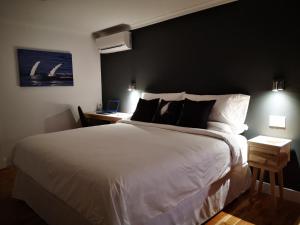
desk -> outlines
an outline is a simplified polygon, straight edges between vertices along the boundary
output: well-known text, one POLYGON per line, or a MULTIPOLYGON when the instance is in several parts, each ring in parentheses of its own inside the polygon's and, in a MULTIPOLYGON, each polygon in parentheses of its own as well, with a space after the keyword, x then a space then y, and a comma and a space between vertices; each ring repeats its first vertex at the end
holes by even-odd
POLYGON ((127 119, 131 117, 132 115, 133 114, 123 113, 121 112, 109 114, 98 114, 94 112, 86 112, 88 113, 84 113, 84 114, 86 118, 95 120, 104 121, 112 123, 116 123, 118 121, 123 119, 127 119))

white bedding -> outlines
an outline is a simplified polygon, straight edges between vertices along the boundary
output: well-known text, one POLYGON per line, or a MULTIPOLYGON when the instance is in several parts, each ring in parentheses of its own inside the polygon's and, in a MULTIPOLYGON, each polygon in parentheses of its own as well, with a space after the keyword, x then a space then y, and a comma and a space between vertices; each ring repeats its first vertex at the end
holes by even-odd
POLYGON ((84 128, 48 134, 39 135, 27 138, 17 144, 14 156, 14 164, 25 173, 30 176, 44 188, 74 209, 94 224, 117 225, 151 225, 153 221, 157 221, 160 216, 190 197, 198 193, 223 176, 229 171, 231 167, 242 162, 242 157, 239 136, 226 134, 221 132, 156 124, 127 121, 118 124, 84 128))

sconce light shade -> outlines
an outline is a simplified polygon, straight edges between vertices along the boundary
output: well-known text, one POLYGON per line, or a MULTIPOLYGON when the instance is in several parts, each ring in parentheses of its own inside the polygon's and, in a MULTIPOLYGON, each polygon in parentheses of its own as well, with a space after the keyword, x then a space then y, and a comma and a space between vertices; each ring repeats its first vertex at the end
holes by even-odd
POLYGON ((272 91, 278 92, 276 91, 281 91, 285 89, 285 84, 283 79, 275 79, 273 80, 272 91))
POLYGON ((131 91, 136 90, 136 81, 134 80, 132 80, 128 87, 128 91, 131 91))

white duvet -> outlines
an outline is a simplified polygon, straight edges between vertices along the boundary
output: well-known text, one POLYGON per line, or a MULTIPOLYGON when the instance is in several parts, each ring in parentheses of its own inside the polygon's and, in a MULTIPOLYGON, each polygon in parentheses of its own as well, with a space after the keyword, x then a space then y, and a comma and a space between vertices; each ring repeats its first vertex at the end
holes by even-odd
POLYGON ((149 225, 156 224, 159 218, 186 199, 192 197, 226 174, 233 165, 241 163, 242 157, 237 135, 229 135, 221 132, 131 121, 125 121, 116 124, 84 128, 34 136, 25 139, 17 144, 14 155, 14 163, 18 168, 31 177, 44 188, 82 215, 93 224, 118 225, 149 225))

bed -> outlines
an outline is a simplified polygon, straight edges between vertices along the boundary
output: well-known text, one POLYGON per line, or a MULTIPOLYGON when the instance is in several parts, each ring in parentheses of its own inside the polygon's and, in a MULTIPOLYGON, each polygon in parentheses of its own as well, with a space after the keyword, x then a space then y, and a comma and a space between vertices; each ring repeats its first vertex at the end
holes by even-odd
POLYGON ((181 225, 201 224, 221 210, 228 204, 249 188, 250 180, 250 171, 247 165, 247 141, 242 135, 230 134, 214 130, 179 127, 171 125, 148 123, 128 120, 124 120, 115 124, 77 129, 47 134, 38 135, 26 138, 17 144, 14 154, 13 161, 18 170, 17 177, 13 194, 15 198, 23 200, 50 225, 172 225, 176 224, 181 225))
POLYGON ((28 137, 18 143, 15 149, 13 161, 18 170, 13 196, 24 201, 30 206, 50 225, 176 225, 185 225, 200 224, 214 215, 250 187, 250 171, 247 165, 247 140, 239 134, 245 130, 244 123, 248 107, 250 96, 238 94, 228 95, 197 95, 181 93, 146 93, 139 101, 131 120, 123 120, 116 124, 77 129, 28 137))

